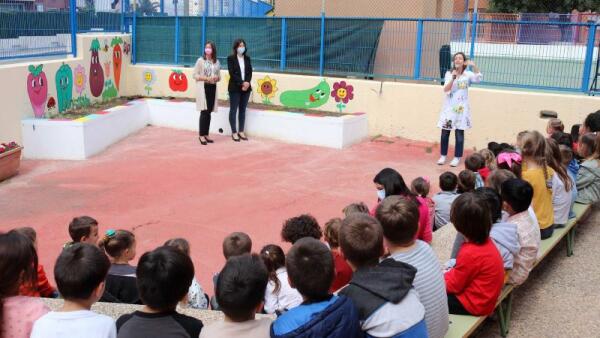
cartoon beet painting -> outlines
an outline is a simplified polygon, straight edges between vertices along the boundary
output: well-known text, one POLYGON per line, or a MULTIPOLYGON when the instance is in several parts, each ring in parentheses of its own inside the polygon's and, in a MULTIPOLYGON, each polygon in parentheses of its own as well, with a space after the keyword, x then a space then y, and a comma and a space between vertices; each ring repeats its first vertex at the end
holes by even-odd
POLYGON ((111 46, 113 46, 113 67, 115 84, 117 89, 121 88, 120 87, 120 81, 122 62, 122 52, 120 44, 124 42, 121 37, 114 37, 111 42, 111 46))
POLYGON ((45 107, 48 91, 48 87, 46 75, 43 71, 43 65, 41 64, 36 67, 32 65, 28 66, 29 73, 27 79, 27 90, 30 101, 36 118, 43 118, 45 111, 45 107))
POLYGON ((91 52, 90 71, 89 78, 90 88, 91 94, 95 97, 99 97, 102 93, 104 86, 104 73, 100 61, 99 57, 100 43, 98 39, 94 39, 91 44, 90 50, 91 52))
POLYGON ((57 71, 55 77, 58 104, 58 108, 59 114, 71 107, 72 100, 73 80, 73 74, 70 66, 64 63, 57 71))

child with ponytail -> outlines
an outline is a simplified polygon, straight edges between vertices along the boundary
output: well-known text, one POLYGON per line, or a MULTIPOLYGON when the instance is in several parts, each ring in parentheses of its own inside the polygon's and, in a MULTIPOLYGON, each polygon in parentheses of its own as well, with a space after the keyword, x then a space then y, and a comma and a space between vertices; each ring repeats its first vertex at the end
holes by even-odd
POLYGON ((576 184, 578 192, 578 197, 576 202, 586 204, 594 203, 600 200, 600 132, 595 133, 588 133, 583 135, 580 140, 578 149, 580 156, 584 158, 577 175, 576 184))
POLYGON ((569 212, 571 208, 572 200, 571 190, 573 190, 574 184, 567 171, 567 167, 563 165, 561 152, 558 144, 554 139, 550 138, 546 140, 547 144, 546 151, 546 157, 549 167, 553 169, 555 173, 552 178, 552 194, 554 213, 554 228, 561 228, 565 226, 569 218, 569 212))
POLYGON ((537 131, 528 131, 522 138, 522 147, 521 151, 522 159, 522 178, 533 186, 533 194, 532 205, 539 223, 541 238, 544 239, 551 237, 553 233, 554 216, 552 198, 552 178, 554 174, 554 170, 548 165, 546 158, 546 152, 547 144, 545 137, 537 131))
POLYGON ((278 315, 301 304, 303 301, 302 297, 298 291, 290 286, 287 271, 285 265, 285 255, 281 247, 271 244, 263 247, 259 253, 269 273, 269 281, 266 288, 264 303, 264 311, 269 314, 277 313, 278 315))
POLYGON ((140 301, 136 284, 136 267, 128 263, 136 257, 136 244, 135 235, 131 232, 127 230, 111 230, 106 231, 104 236, 99 243, 100 248, 104 250, 111 260, 111 264, 106 281, 106 288, 103 296, 100 301, 105 302, 140 304, 140 301))

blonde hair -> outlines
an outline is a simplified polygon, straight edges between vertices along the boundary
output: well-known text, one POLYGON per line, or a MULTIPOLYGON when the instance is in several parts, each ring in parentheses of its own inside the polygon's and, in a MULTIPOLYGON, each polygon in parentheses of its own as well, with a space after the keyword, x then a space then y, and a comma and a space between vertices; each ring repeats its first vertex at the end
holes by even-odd
POLYGON ((522 145, 521 154, 525 163, 529 161, 534 162, 543 169, 544 175, 545 180, 547 181, 549 177, 547 170, 548 164, 546 158, 547 153, 546 150, 547 146, 547 142, 543 135, 537 131, 529 131, 522 137, 522 145))
POLYGON ((490 170, 495 170, 497 166, 496 165, 496 158, 494 154, 491 150, 487 149, 482 149, 477 152, 481 155, 482 155, 485 161, 485 166, 490 170))

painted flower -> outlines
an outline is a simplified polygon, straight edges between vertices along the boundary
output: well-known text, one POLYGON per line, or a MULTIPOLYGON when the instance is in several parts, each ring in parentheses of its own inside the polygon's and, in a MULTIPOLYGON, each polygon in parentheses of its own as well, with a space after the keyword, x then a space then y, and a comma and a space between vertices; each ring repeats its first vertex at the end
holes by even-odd
POLYGON ((271 103, 270 99, 274 97, 276 92, 278 91, 277 84, 277 80, 271 79, 268 75, 261 79, 258 80, 258 87, 257 92, 261 95, 263 99, 263 103, 267 104, 271 103))
POLYGON ((335 82, 333 86, 333 90, 331 92, 331 96, 334 97, 336 102, 342 102, 346 104, 351 100, 353 99, 353 87, 352 85, 348 85, 345 81, 340 81, 342 82, 335 82))
POLYGON ((146 86, 150 86, 156 82, 156 74, 154 70, 150 69, 147 69, 143 71, 143 80, 146 85, 146 86))
POLYGON ((80 95, 85 91, 86 87, 86 72, 85 67, 81 66, 83 65, 78 65, 75 69, 75 80, 74 78, 76 92, 80 95))
POLYGON ((464 111, 464 106, 462 105, 458 105, 453 108, 454 112, 458 114, 462 114, 464 111))

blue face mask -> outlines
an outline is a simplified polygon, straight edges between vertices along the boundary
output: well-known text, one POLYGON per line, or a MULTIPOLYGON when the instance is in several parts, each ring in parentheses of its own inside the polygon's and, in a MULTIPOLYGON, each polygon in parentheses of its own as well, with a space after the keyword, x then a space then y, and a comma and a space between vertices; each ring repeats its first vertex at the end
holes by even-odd
POLYGON ((238 55, 240 55, 244 54, 245 50, 245 47, 238 47, 237 50, 238 55))
POLYGON ((380 189, 382 190, 377 190, 377 195, 379 200, 382 201, 384 200, 386 196, 385 189, 380 189))

